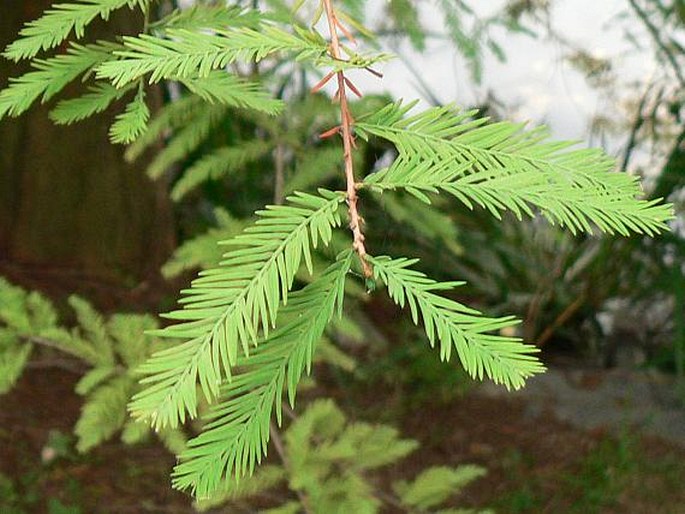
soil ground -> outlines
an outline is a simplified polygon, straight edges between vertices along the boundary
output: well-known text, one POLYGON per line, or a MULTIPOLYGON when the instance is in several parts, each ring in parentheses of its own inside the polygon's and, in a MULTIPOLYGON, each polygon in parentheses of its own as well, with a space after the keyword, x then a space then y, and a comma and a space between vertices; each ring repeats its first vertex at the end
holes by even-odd
MULTIPOLYGON (((474 463, 487 467, 487 476, 472 483, 454 502, 460 507, 492 508, 501 513, 685 514, 685 439, 680 441, 677 413, 661 422, 662 429, 670 424, 676 430, 658 430, 659 437, 612 423, 602 423, 598 413, 617 419, 611 403, 594 404, 591 416, 583 398, 597 398, 600 390, 607 389, 606 401, 633 407, 631 420, 638 420, 650 400, 636 388, 629 402, 619 394, 625 384, 638 382, 615 373, 596 370, 581 376, 566 364, 555 368, 528 394, 493 394, 491 387, 465 388, 466 392, 447 396, 406 378, 402 385, 361 383, 349 385, 325 368, 316 370, 318 389, 304 394, 298 404, 300 410, 306 398, 321 394, 332 397, 351 418, 397 425, 403 436, 418 439, 422 448, 395 466, 384 469, 371 479, 381 486, 399 478, 411 478, 426 466, 474 463), (582 388, 569 388, 563 376, 570 375, 582 388), (428 392, 419 398, 411 395, 417 390, 428 392)), ((194 513, 189 498, 169 488, 169 474, 175 459, 156 443, 128 448, 115 439, 84 456, 75 453, 71 433, 83 401, 73 390, 80 374, 40 361, 32 363, 15 388, 0 398, 0 514, 45 514, 194 513)), ((67 291, 77 291, 94 300, 97 307, 108 312, 124 306, 147 310, 160 305, 160 296, 154 288, 135 292, 114 290, 105 284, 74 279, 65 285, 42 275, 32 281, 19 271, 0 266, 2 273, 28 287, 37 287, 59 302, 64 300, 67 291)), ((257 512, 252 506, 239 505, 215 512, 257 512)))
MULTIPOLYGON (((411 477, 427 465, 477 463, 488 468, 488 475, 471 485, 458 499, 459 506, 492 507, 498 512, 560 513, 573 512, 674 514, 685 513, 685 492, 682 488, 684 449, 675 444, 631 433, 615 436, 602 429, 586 430, 558 421, 551 408, 531 414, 524 397, 494 397, 475 390, 449 402, 423 403, 420 409, 396 409, 392 415, 405 436, 421 441, 421 450, 374 478, 381 483, 401 477, 411 477)), ((142 513, 193 513, 188 498, 170 489, 168 475, 174 459, 157 445, 130 448, 113 441, 82 457, 59 446, 69 447, 69 434, 78 416, 81 400, 72 390, 78 375, 59 369, 30 369, 10 394, 0 398, 0 473, 14 481, 13 495, 28 495, 23 512, 142 513), (77 505, 80 510, 55 510, 56 501, 61 506, 77 505), (58 455, 50 464, 51 452, 58 455)), ((388 400, 381 394, 369 400, 369 395, 358 395, 358 412, 370 419, 384 410, 388 400)), ((324 384, 325 393, 336 396, 331 383, 324 384)), ((222 512, 252 512, 244 506, 239 510, 226 510, 222 512)))

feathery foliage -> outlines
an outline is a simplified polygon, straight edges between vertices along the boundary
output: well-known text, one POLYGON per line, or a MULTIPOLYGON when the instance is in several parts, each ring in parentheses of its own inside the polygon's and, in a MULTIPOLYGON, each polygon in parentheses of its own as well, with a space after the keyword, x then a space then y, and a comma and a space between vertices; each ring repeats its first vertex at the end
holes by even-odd
POLYGON ((253 475, 245 478, 239 482, 229 482, 218 492, 207 498, 197 499, 194 505, 195 509, 199 512, 205 512, 210 511, 229 502, 234 502, 242 500, 248 500, 252 497, 257 497, 280 485, 286 480, 287 474, 286 470, 281 466, 265 464, 256 469, 253 475))
POLYGON ((189 168, 174 186, 171 193, 172 198, 177 201, 181 199, 189 192, 207 180, 216 180, 238 170, 248 162, 258 159, 268 152, 270 145, 259 139, 234 146, 220 148, 202 158, 189 168))
MULTIPOLYGON (((116 314, 105 320, 87 301, 75 296, 69 297, 69 304, 76 316, 76 328, 68 329, 60 324, 57 312, 51 302, 36 292, 28 292, 0 278, 0 394, 6 393, 20 376, 31 354, 39 352, 42 347, 56 350, 75 360, 75 364, 84 365, 86 370, 76 385, 75 392, 84 397, 84 404, 79 418, 74 428, 79 452, 86 452, 107 440, 123 429, 122 439, 131 444, 140 441, 149 435, 150 427, 141 423, 136 424, 136 433, 134 437, 130 426, 127 431, 127 405, 133 393, 141 388, 134 370, 155 351, 161 349, 161 341, 143 333, 158 326, 151 316, 116 314)), ((180 451, 185 439, 179 431, 166 431, 159 436, 164 442, 176 440, 175 449, 180 451)))
POLYGON ((414 324, 419 322, 419 314, 432 347, 438 338, 440 345, 440 355, 443 360, 450 360, 453 345, 464 368, 472 377, 482 379, 485 374, 496 383, 504 384, 508 389, 520 389, 528 378, 545 370, 534 354, 539 351, 535 346, 523 344, 518 338, 488 334, 519 324, 513 317, 490 318, 471 308, 439 295, 434 291, 445 291, 464 284, 460 282, 439 283, 408 267, 418 261, 402 258, 393 260, 387 257, 372 258, 375 275, 387 285, 389 295, 400 306, 409 305, 414 324))
MULTIPOLYGON (((342 411, 330 400, 319 400, 310 404, 298 418, 285 431, 282 447, 283 465, 263 465, 250 477, 224 483, 219 491, 206 499, 199 500, 197 506, 201 512, 228 500, 246 499, 286 483, 292 495, 297 495, 297 500, 286 497, 281 505, 267 512, 300 512, 303 508, 316 513, 339 512, 376 513, 381 509, 383 501, 390 497, 395 508, 400 505, 411 512, 417 509, 426 513, 454 512, 439 508, 452 497, 456 496, 464 486, 486 474, 482 468, 468 465, 455 468, 441 467, 429 468, 410 481, 398 481, 392 484, 395 494, 379 495, 367 475, 377 469, 398 463, 419 446, 414 440, 400 438, 397 430, 388 426, 348 421, 342 411)), ((464 511, 476 514, 475 510, 464 511)))
MULTIPOLYGON (((214 105, 198 102, 191 102, 189 106, 195 106, 191 111, 183 111, 176 121, 180 124, 180 128, 174 134, 163 149, 157 154, 147 169, 147 173, 151 178, 156 179, 162 176, 172 164, 183 159, 199 148, 210 134, 212 130, 220 124, 227 114, 227 108, 220 104, 214 105)), ((161 135, 164 129, 165 113, 160 114, 161 123, 157 124, 153 122, 150 127, 161 135)), ((131 157, 136 154, 144 145, 131 145, 129 155, 131 157)), ((156 138, 150 137, 145 139, 146 146, 152 144, 156 138)))
POLYGON ((50 117, 57 125, 68 125, 82 120, 104 111, 114 102, 124 97, 127 93, 133 89, 134 83, 121 89, 117 89, 107 83, 99 82, 89 88, 88 93, 76 98, 60 101, 57 105, 50 113, 50 117))
POLYGON ((592 233, 592 224, 609 233, 628 235, 632 232, 653 235, 667 229, 665 222, 672 218, 672 207, 657 200, 642 200, 635 198, 640 192, 638 180, 624 173, 613 173, 614 161, 601 151, 592 149, 568 150, 569 142, 549 142, 547 131, 541 128, 525 132, 522 125, 506 122, 488 124, 486 119, 473 119, 474 112, 458 112, 454 106, 436 107, 410 117, 404 117, 414 104, 405 107, 399 102, 387 106, 356 125, 357 131, 365 137, 372 134, 391 141, 400 154, 390 167, 366 177, 365 184, 376 190, 402 188, 429 203, 426 192, 446 191, 471 208, 475 204, 482 206, 499 218, 501 211, 510 210, 520 219, 523 214, 533 216, 532 206, 537 207, 547 219, 571 230, 592 233))
MULTIPOLYGON (((85 0, 57 5, 26 26, 4 54, 17 61, 61 45, 72 33, 80 39, 89 23, 122 7, 139 7, 146 15, 141 34, 117 38, 122 43, 74 44, 58 57, 33 60, 33 69, 0 92, 0 117, 21 115, 37 100, 45 102, 82 74, 89 83, 84 95, 58 103, 50 117, 62 125, 102 112, 135 90, 109 130, 112 142, 130 144, 126 157, 133 160, 157 143, 164 145, 147 169, 151 178, 172 177, 172 198, 193 201, 186 194, 209 180, 239 179, 250 207, 263 188, 263 176, 236 177, 239 171, 273 163, 275 205, 256 212, 258 220, 234 236, 247 222, 233 218, 235 206, 219 212, 219 228, 179 249, 165 271, 171 273, 212 263, 182 294, 179 308, 165 317, 179 322, 160 329, 150 317, 102 317, 81 299, 70 300, 79 326, 70 332, 59 325, 50 303, 0 282, 0 297, 7 294, 9 308, 0 301, 0 392, 15 382, 35 346, 46 345, 68 353, 89 367, 76 388, 86 402, 76 430, 82 452, 120 432, 125 442, 137 442, 153 427, 180 458, 173 475, 173 484, 211 502, 214 495, 239 494, 241 478, 246 491, 259 491, 286 480, 296 495, 305 494, 315 512, 377 512, 380 504, 362 473, 396 461, 416 447, 414 442, 401 440, 392 428, 349 423, 331 402, 316 402, 287 430, 283 470, 270 468, 249 478, 266 454, 271 434, 281 424, 284 394, 293 407, 298 385, 314 363, 316 346, 346 366, 351 365, 324 336, 327 325, 354 324, 342 316, 343 296, 366 296, 360 284, 348 278, 360 268, 369 294, 383 281, 393 302, 408 306, 415 324, 421 321, 432 348, 438 344, 441 359, 448 360, 455 351, 468 375, 516 389, 545 368, 535 356, 537 349, 505 334, 517 322, 511 317, 489 317, 445 295, 463 282, 438 282, 411 268, 416 259, 368 256, 356 191, 364 188, 377 193, 399 189, 409 194, 385 195, 379 202, 401 231, 412 228, 424 239, 435 239, 454 256, 465 250, 455 240, 458 233, 454 217, 431 204, 430 193, 446 192, 470 208, 479 205, 499 219, 504 211, 532 217, 536 208, 551 222, 577 232, 658 234, 672 216, 671 206, 640 199, 636 178, 613 171, 613 161, 599 150, 572 150, 569 143, 550 142, 546 131, 507 122, 492 123, 451 106, 432 108, 413 116, 401 101, 382 106, 376 97, 350 104, 351 95, 362 96, 345 73, 353 68, 381 75, 370 67, 389 58, 386 54, 359 55, 340 41, 355 39, 345 24, 366 38, 370 33, 351 16, 362 17, 364 1, 344 0, 351 17, 332 3, 319 2, 310 24, 296 22, 304 2, 269 1, 273 14, 234 5, 200 5, 154 20, 147 0, 85 0), (337 81, 337 108, 322 107, 323 93, 304 98, 312 71, 323 77, 313 91, 337 81), (372 136, 394 145, 398 156, 388 165, 355 184, 354 168, 374 166, 373 155, 388 157, 387 146, 372 136), (288 193, 333 182, 341 167, 345 168, 346 192, 288 193), (200 433, 187 443, 179 425, 198 416, 205 422, 200 433), (340 210, 346 202, 353 244, 333 231, 344 224, 340 210), (156 97, 175 99, 152 114, 145 99, 154 88, 156 97), (329 42, 313 28, 323 15, 334 33, 329 42), (231 248, 222 258, 208 243, 221 235, 231 248), (338 258, 332 265, 320 246, 330 246, 338 258), (340 134, 343 147, 319 139, 340 134)), ((427 513, 439 508, 453 492, 482 473, 478 468, 436 468, 420 474, 414 481, 395 484, 396 504, 427 513)), ((425 40, 415 9, 405 0, 393 0, 387 4, 391 25, 400 27, 419 49, 425 40)), ((485 43, 499 56, 501 50, 482 29, 470 42, 460 21, 448 13, 447 22, 459 47, 477 61, 485 43)), ((282 504, 280 512, 298 512, 298 500, 282 504)))
MULTIPOLYGON (((166 105, 152 117, 148 125, 147 131, 143 134, 127 148, 125 156, 128 161, 132 161, 138 158, 148 149, 163 138, 171 131, 184 126, 198 115, 198 110, 207 106, 201 99, 193 95, 189 95, 166 105)), ((223 111, 223 106, 210 106, 208 107, 223 111)))
POLYGON ((205 77, 213 70, 224 68, 237 60, 258 62, 271 54, 278 52, 292 52, 299 61, 323 56, 326 51, 326 42, 312 33, 300 30, 295 35, 265 22, 258 30, 246 27, 221 29, 212 34, 182 29, 171 29, 167 31, 168 39, 144 34, 138 37, 124 37, 125 49, 115 53, 121 59, 108 62, 99 67, 97 74, 98 78, 110 80, 116 87, 120 87, 148 74, 150 83, 154 83, 166 78, 181 79, 179 78, 205 77))
POLYGON ((40 18, 30 22, 21 30, 17 39, 7 47, 3 54, 7 58, 17 61, 34 57, 43 50, 47 50, 58 46, 70 36, 72 30, 77 38, 81 38, 84 34, 86 26, 98 17, 107 20, 112 12, 126 6, 130 8, 138 7, 143 9, 148 5, 148 0, 79 0, 79 3, 72 3, 56 4, 40 18))
POLYGON ((230 377, 240 350, 247 356, 250 352, 249 345, 257 343, 260 330, 268 336, 269 328, 274 326, 280 303, 285 302, 302 259, 312 273, 311 247, 316 248, 320 240, 325 245, 330 241, 333 227, 340 225, 338 209, 345 196, 321 190, 319 196, 299 193, 290 197, 288 205, 270 207, 257 213, 261 218, 242 234, 224 244, 241 247, 226 253, 220 267, 202 272, 182 299, 183 309, 167 314, 168 318, 184 321, 156 333, 162 337, 183 339, 187 342, 157 354, 140 369, 148 376, 142 380, 148 388, 135 397, 130 408, 135 417, 149 419, 155 428, 176 427, 186 419, 186 411, 192 418, 197 415, 196 382, 200 382, 205 398, 211 401, 218 395, 224 377, 230 377))
POLYGON ((157 29, 164 31, 171 29, 199 30, 204 29, 219 29, 229 27, 243 27, 258 28, 260 23, 269 18, 267 14, 237 6, 228 6, 223 5, 197 5, 184 9, 177 9, 165 17, 151 25, 152 30, 157 29))
POLYGON ((31 353, 33 346, 29 340, 30 336, 43 338, 46 334, 53 335, 58 331, 61 340, 68 338, 68 334, 60 331, 57 325, 57 315, 52 305, 43 297, 36 293, 28 293, 22 289, 12 285, 0 276, 0 395, 9 391, 21 375, 31 353))
POLYGON ((135 97, 126 107, 125 111, 117 116, 116 120, 110 130, 110 137, 113 143, 127 144, 132 142, 145 132, 150 115, 150 111, 145 100, 145 90, 140 86, 135 97))
POLYGON ((109 42, 85 45, 72 44, 65 53, 48 59, 37 59, 32 62, 33 70, 16 79, 10 79, 10 86, 0 92, 0 119, 8 115, 15 117, 25 112, 39 97, 44 104, 68 84, 100 63, 110 58, 113 50, 118 46, 109 42))
POLYGON ((465 465, 458 468, 438 467, 426 469, 411 482, 401 482, 393 484, 395 491, 399 496, 403 504, 422 511, 437 507, 451 496, 458 493, 468 484, 486 474, 485 469, 472 465, 465 465))
POLYGON ((26 365, 31 352, 31 345, 25 345, 17 344, 15 340, 7 335, 3 329, 0 333, 0 394, 5 394, 12 388, 20 377, 26 365))
POLYGON ((188 78, 180 80, 190 91, 209 103, 217 102, 227 106, 249 109, 263 112, 270 115, 276 115, 282 111, 284 104, 281 100, 272 99, 269 94, 262 90, 260 85, 243 80, 229 73, 218 71, 199 78, 188 78))
POLYGON ((81 452, 86 452, 112 437, 115 433, 123 427, 127 417, 126 407, 130 397, 130 390, 135 383, 124 376, 119 376, 96 388, 89 396, 82 409, 81 415, 74 429, 78 439, 77 449, 81 452))
POLYGON ((345 278, 351 265, 351 253, 347 252, 318 279, 301 290, 290 295, 287 305, 280 315, 285 321, 250 353, 236 360, 240 370, 221 390, 222 399, 212 407, 204 431, 196 438, 191 440, 187 451, 180 456, 181 460, 174 473, 174 486, 183 489, 190 488, 198 497, 203 498, 218 490, 224 481, 250 473, 266 453, 273 410, 280 425, 282 416, 281 409, 283 389, 287 390, 290 402, 293 406, 297 385, 303 373, 310 370, 315 348, 335 310, 342 308, 345 278))

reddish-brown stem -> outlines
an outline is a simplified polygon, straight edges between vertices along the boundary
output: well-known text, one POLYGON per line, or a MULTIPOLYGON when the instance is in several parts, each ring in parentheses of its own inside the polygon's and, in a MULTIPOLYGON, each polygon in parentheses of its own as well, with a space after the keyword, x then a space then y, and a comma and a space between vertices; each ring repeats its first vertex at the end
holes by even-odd
POLYGON ((311 90, 312 94, 317 92, 326 85, 333 76, 335 76, 335 72, 329 72, 323 79, 314 86, 311 90))
MULTIPOLYGON (((341 134, 343 141, 345 173, 347 186, 347 199, 350 221, 350 228, 353 234, 353 247, 360 259, 363 273, 366 278, 370 278, 373 273, 370 265, 366 258, 367 254, 364 242, 365 238, 362 229, 362 220, 358 211, 358 197, 355 182, 352 151, 354 146, 354 138, 352 132, 353 119, 350 111, 346 93, 347 83, 343 70, 336 73, 338 84, 338 90, 336 96, 340 106, 341 120, 341 134)), ((331 38, 330 50, 333 58, 337 60, 342 60, 338 30, 341 25, 338 20, 331 0, 322 0, 328 22, 331 38)))
POLYGON ((320 134, 319 137, 321 139, 325 139, 333 136, 339 134, 341 130, 341 126, 336 126, 320 134))

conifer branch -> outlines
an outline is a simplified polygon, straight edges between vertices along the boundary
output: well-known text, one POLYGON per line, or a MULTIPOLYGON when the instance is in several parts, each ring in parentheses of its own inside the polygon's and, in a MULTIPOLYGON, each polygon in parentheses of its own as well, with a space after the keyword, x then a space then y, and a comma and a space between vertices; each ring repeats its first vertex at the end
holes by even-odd
POLYGON ((261 22, 270 18, 265 14, 253 9, 246 9, 240 6, 226 6, 224 1, 221 5, 195 5, 189 8, 177 9, 162 19, 150 24, 150 28, 165 31, 172 29, 200 30, 233 27, 243 27, 258 28, 261 22))
POLYGON ((332 228, 340 224, 338 209, 344 198, 342 194, 320 190, 320 196, 299 193, 290 197, 287 205, 270 207, 257 213, 262 218, 242 234, 224 243, 239 248, 226 253, 219 267, 205 271, 191 284, 181 301, 184 307, 164 316, 182 322, 153 333, 161 337, 186 341, 154 355, 139 371, 149 376, 141 380, 148 387, 133 398, 130 409, 135 417, 150 419, 154 428, 175 427, 197 414, 197 397, 196 386, 199 381, 204 396, 210 401, 214 400, 224 379, 230 379, 239 354, 250 355, 250 344, 257 344, 261 333, 268 337, 269 329, 274 327, 280 304, 288 302, 288 294, 302 259, 312 273, 311 248, 316 248, 319 243, 328 244, 332 236, 332 228))
POLYGON ((50 113, 50 119, 58 125, 66 125, 81 121, 93 115, 103 112, 114 102, 122 98, 135 87, 134 83, 121 89, 117 89, 105 82, 97 82, 96 84, 88 88, 88 92, 81 96, 74 98, 60 101, 57 105, 50 113))
MULTIPOLYGON (((182 177, 174 185, 170 195, 175 202, 181 200, 184 196, 204 182, 221 179, 230 173, 238 170, 245 165, 258 159, 268 152, 270 145, 261 140, 254 140, 231 146, 221 147, 206 155, 185 171, 182 177)), ((282 200, 275 204, 283 204, 282 200)))
POLYGON ((165 79, 175 79, 205 77, 213 70, 221 69, 238 60, 257 62, 276 52, 289 52, 295 54, 297 60, 318 58, 326 51, 323 43, 312 34, 301 30, 294 34, 283 30, 271 24, 262 23, 258 30, 245 27, 218 29, 212 34, 182 29, 169 29, 165 38, 144 34, 137 37, 124 37, 123 42, 126 49, 116 54, 122 59, 103 64, 97 71, 98 78, 107 79, 116 87, 121 87, 149 73, 149 83, 155 83, 165 79))
MULTIPOLYGON (((273 422, 270 424, 269 431, 270 435, 283 466, 287 470, 292 473, 290 466, 290 460, 288 457, 284 443, 281 437, 277 426, 273 422)), ((315 514, 311 507, 309 500, 304 491, 298 488, 295 491, 301 506, 305 514, 315 514)))
MULTIPOLYGON (((353 247, 360 259, 363 273, 366 278, 370 278, 374 274, 367 259, 367 253, 364 241, 365 237, 362 230, 362 219, 358 211, 358 195, 355 183, 354 168, 352 152, 355 145, 352 132, 353 118, 350 111, 347 96, 347 87, 358 93, 350 80, 346 78, 343 69, 335 72, 337 79, 337 91, 335 97, 338 101, 340 106, 341 122, 340 131, 343 141, 345 172, 347 191, 347 199, 350 222, 349 226, 353 234, 353 247)), ((338 28, 344 28, 338 19, 331 0, 322 0, 328 23, 331 38, 330 51, 334 60, 341 61, 342 57, 338 32, 338 28)))
POLYGON ((109 133, 111 141, 116 144, 129 144, 134 141, 147 130, 147 125, 150 115, 149 107, 147 106, 145 90, 141 81, 138 85, 138 91, 134 99, 126 106, 125 111, 117 116, 115 122, 112 126, 109 133))
POLYGON ((432 347, 439 340, 441 360, 449 361, 454 348, 464 368, 472 378, 482 379, 486 375, 496 383, 502 384, 508 389, 518 389, 524 386, 526 379, 546 370, 535 354, 540 350, 532 345, 523 344, 520 339, 491 333, 519 324, 514 317, 490 318, 453 300, 440 296, 435 292, 449 290, 464 283, 460 282, 438 282, 409 267, 418 259, 379 257, 369 257, 373 264, 375 277, 387 285, 390 297, 401 307, 408 304, 415 325, 422 318, 426 334, 432 347))
POLYGON ((522 125, 509 122, 488 123, 487 119, 474 119, 475 111, 461 112, 451 105, 433 108, 409 117, 405 116, 415 103, 405 106, 396 101, 356 124, 356 132, 366 140, 371 133, 395 144, 399 155, 391 166, 365 177, 364 186, 376 191, 401 188, 425 202, 431 203, 426 193, 447 192, 472 209, 474 204, 485 208, 497 218, 507 209, 521 219, 524 215, 533 216, 535 206, 551 222, 567 227, 573 232, 593 233, 593 225, 603 231, 628 236, 631 232, 653 235, 668 229, 665 222, 673 218, 673 207, 658 200, 639 199, 641 192, 637 178, 624 173, 614 172, 615 161, 598 149, 569 149, 573 142, 552 142, 544 127, 526 131, 522 125))
POLYGON ((264 91, 258 83, 246 81, 235 75, 222 71, 214 71, 203 77, 179 79, 181 83, 185 85, 190 91, 209 103, 220 103, 227 106, 253 110, 263 112, 269 115, 276 115, 282 111, 284 104, 282 100, 271 98, 268 92, 264 91))
POLYGON ((48 101, 68 84, 102 62, 112 58, 112 53, 119 45, 107 42, 100 42, 96 44, 82 45, 72 43, 65 53, 46 59, 36 59, 31 63, 33 70, 17 78, 11 78, 8 87, 0 91, 0 119, 6 116, 16 117, 25 112, 38 98, 43 103, 48 101))
POLYGON ((126 6, 133 9, 136 5, 143 10, 149 0, 81 0, 77 3, 55 4, 52 9, 47 10, 41 18, 30 22, 19 32, 20 37, 8 46, 3 53, 6 58, 16 61, 34 57, 42 50, 47 50, 59 46, 73 31, 77 39, 84 35, 85 27, 98 17, 107 20, 112 12, 126 6))
POLYGON ((342 254, 317 280, 291 295, 280 315, 285 319, 278 328, 256 346, 249 356, 244 354, 238 357, 236 374, 222 388, 221 401, 213 405, 208 415, 208 423, 202 433, 190 441, 187 450, 180 455, 180 462, 174 470, 174 487, 181 489, 191 489, 198 498, 207 497, 220 488, 223 482, 250 474, 266 453, 272 416, 275 410, 277 423, 281 424, 283 395, 286 391, 290 405, 294 405, 297 386, 302 375, 310 370, 316 345, 333 315, 341 313, 345 279, 350 268, 352 251, 342 254))
MULTIPOLYGON (((170 117, 180 116, 176 119, 172 119, 175 131, 164 148, 156 156, 147 169, 147 174, 154 179, 160 178, 173 163, 185 158, 198 148, 204 142, 211 132, 225 117, 227 109, 222 103, 213 105, 200 101, 187 103, 195 106, 194 110, 186 116, 181 116, 183 112, 176 112, 172 107, 170 117), (177 124, 174 122, 182 120, 182 123, 177 124)), ((166 128, 161 123, 157 124, 154 119, 149 129, 166 128)), ((131 156, 141 149, 137 144, 131 147, 131 156)), ((169 121, 162 111, 160 122, 169 121)), ((147 147, 151 140, 147 138, 147 132, 143 136, 147 147)), ((194 98, 201 100, 199 97, 189 97, 194 98)))
POLYGON ((205 109, 224 111, 223 105, 209 105, 196 95, 189 95, 167 104, 150 120, 147 131, 132 144, 127 149, 125 155, 126 160, 130 162, 139 158, 143 153, 166 135, 167 131, 184 127, 198 117, 206 114, 205 109))

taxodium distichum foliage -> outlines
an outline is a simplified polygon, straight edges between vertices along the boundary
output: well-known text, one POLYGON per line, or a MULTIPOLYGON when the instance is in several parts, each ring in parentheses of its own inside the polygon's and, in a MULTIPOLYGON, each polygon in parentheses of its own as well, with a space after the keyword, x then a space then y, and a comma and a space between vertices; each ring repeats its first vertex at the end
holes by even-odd
MULTIPOLYGON (((614 161, 598 149, 574 149, 572 143, 551 141, 545 128, 528 130, 518 123, 488 121, 453 105, 418 110, 414 102, 392 102, 352 115, 351 99, 362 94, 348 76, 352 69, 380 76, 378 65, 392 56, 358 51, 354 33, 365 31, 343 8, 350 3, 327 0, 272 2, 278 12, 264 12, 235 5, 201 5, 154 19, 155 0, 84 0, 56 5, 25 26, 3 55, 14 61, 31 59, 32 71, 12 80, 0 94, 0 117, 22 115, 34 102, 47 102, 70 82, 82 81, 83 94, 57 103, 50 116, 58 124, 70 124, 106 110, 116 102, 126 102, 109 131, 113 142, 131 145, 129 153, 136 156, 171 125, 183 128, 171 144, 180 155, 230 110, 248 111, 264 119, 278 119, 287 107, 287 101, 274 95, 269 80, 283 67, 296 65, 319 78, 310 85, 314 92, 332 88, 339 123, 316 136, 339 139, 340 145, 332 155, 347 186, 342 190, 295 191, 283 202, 257 211, 257 220, 229 241, 221 264, 202 272, 181 295, 180 308, 165 315, 176 322, 150 333, 168 343, 139 366, 143 384, 129 404, 130 415, 158 430, 174 429, 197 414, 200 403, 209 405, 203 430, 182 451, 173 475, 174 486, 206 498, 231 480, 252 473, 267 451, 273 418, 281 422, 283 400, 294 403, 298 382, 309 369, 328 323, 343 312, 347 282, 360 280, 369 292, 383 289, 396 304, 409 310, 414 322, 423 326, 428 341, 444 360, 457 359, 470 375, 516 389, 545 368, 536 356, 537 347, 507 335, 517 322, 513 317, 491 317, 450 298, 449 292, 463 283, 437 281, 416 270, 413 256, 372 255, 374 233, 365 233, 364 206, 357 193, 365 191, 364 198, 400 190, 429 205, 436 195, 447 195, 473 209, 484 209, 499 219, 507 210, 519 218, 540 216, 575 233, 658 234, 673 215, 670 205, 641 199, 638 179, 615 171, 614 161), (108 18, 117 9, 141 13, 145 20, 143 33, 90 43, 81 42, 91 21, 108 18), (362 177, 355 168, 357 146, 379 139, 396 150, 388 166, 362 177), (174 83, 185 95, 151 119, 149 92, 160 83, 174 83), (348 240, 335 259, 321 267, 319 249, 342 237, 348 240), (303 267, 310 273, 303 288, 296 277, 303 267), (269 70, 260 74, 258 64, 269 70)), ((204 181, 230 171, 271 151, 270 142, 254 138, 206 157, 178 181, 172 194, 178 198, 204 181)))

